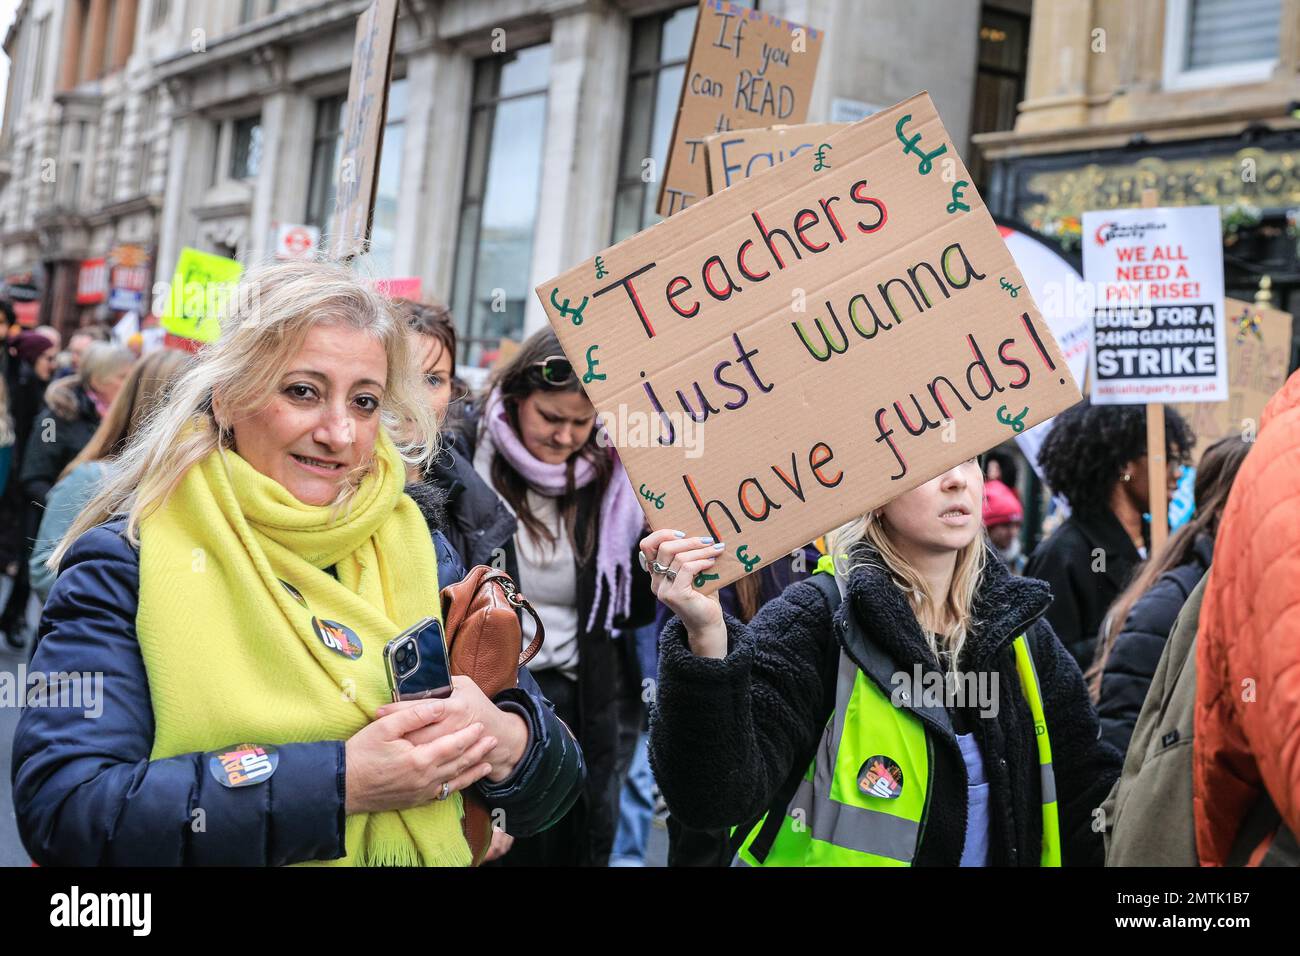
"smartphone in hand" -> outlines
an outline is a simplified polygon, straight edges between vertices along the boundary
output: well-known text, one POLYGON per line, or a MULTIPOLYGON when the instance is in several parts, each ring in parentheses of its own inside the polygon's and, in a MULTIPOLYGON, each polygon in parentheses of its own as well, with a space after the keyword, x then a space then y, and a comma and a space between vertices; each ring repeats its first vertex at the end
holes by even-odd
POLYGON ((452 694, 449 654, 442 625, 436 618, 424 618, 389 642, 384 649, 383 656, 390 691, 393 701, 448 697, 452 694))

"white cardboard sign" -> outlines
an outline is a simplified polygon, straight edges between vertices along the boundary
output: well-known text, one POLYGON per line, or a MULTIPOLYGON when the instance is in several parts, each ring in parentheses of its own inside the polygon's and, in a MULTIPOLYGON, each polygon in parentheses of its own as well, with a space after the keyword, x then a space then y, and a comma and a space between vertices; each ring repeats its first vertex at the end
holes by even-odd
POLYGON ((1131 404, 1226 401, 1229 396, 1225 334, 1223 260, 1218 206, 1189 207, 1088 211, 1083 215, 1084 275, 1096 293, 1093 315, 1093 346, 1090 357, 1091 399, 1094 404, 1131 404))

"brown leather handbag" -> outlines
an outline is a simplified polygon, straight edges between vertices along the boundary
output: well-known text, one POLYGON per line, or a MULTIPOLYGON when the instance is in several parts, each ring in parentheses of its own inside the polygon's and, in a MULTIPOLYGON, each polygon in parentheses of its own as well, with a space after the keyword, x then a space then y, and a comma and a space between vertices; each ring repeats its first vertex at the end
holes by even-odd
MULTIPOLYGON (((444 629, 450 653, 452 675, 467 675, 489 699, 507 689, 516 687, 518 670, 532 659, 544 643, 544 629, 542 620, 506 572, 480 565, 471 569, 461 581, 441 590, 444 629), (518 610, 528 613, 537 626, 534 638, 521 654, 522 632, 518 610)), ((485 801, 471 788, 462 791, 464 810, 462 828, 473 855, 473 866, 480 865, 490 846, 493 824, 485 801)))

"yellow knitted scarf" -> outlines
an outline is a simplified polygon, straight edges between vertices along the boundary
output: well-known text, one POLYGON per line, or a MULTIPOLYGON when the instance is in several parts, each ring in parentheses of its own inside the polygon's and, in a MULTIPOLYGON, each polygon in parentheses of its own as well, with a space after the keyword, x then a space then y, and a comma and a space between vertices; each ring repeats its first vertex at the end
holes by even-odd
MULTIPOLYGON (((382 430, 376 446, 376 469, 360 484, 348 513, 331 523, 331 507, 306 506, 231 450, 215 451, 190 468, 166 504, 142 520, 137 632, 147 670, 156 725, 152 759, 192 752, 218 752, 235 744, 275 745, 349 738, 372 720, 375 709, 390 700, 381 653, 386 642, 424 616, 441 617, 436 559, 428 528, 416 504, 404 493, 404 466, 392 442, 382 430), (335 566, 338 580, 324 569, 335 566)), ((408 810, 351 814, 346 821, 346 855, 334 865, 470 865, 471 855, 460 828, 462 805, 459 796, 408 810)))

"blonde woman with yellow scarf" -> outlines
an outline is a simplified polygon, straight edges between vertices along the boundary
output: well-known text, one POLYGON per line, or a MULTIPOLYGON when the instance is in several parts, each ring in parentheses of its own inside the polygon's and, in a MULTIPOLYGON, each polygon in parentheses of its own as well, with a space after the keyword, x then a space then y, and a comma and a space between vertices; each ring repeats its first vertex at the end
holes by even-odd
POLYGON ((439 578, 460 572, 458 559, 404 490, 407 465, 422 465, 436 449, 436 415, 421 399, 419 372, 404 327, 383 299, 341 266, 292 262, 247 273, 215 344, 203 349, 168 401, 120 454, 111 480, 75 521, 49 562, 60 572, 44 610, 32 673, 76 675, 28 701, 14 740, 14 801, 20 834, 33 860, 44 865, 160 865, 209 864, 470 865, 472 855, 461 830, 462 792, 475 787, 511 836, 537 833, 564 815, 580 791, 584 770, 578 747, 523 669, 519 687, 489 700, 472 682, 458 677, 449 699, 391 704, 381 655, 385 642, 425 616, 440 617, 439 578))

